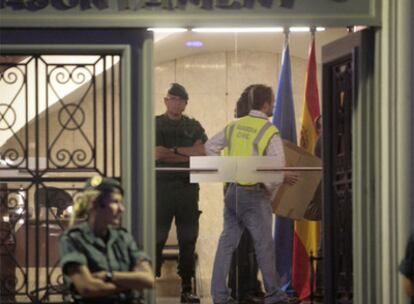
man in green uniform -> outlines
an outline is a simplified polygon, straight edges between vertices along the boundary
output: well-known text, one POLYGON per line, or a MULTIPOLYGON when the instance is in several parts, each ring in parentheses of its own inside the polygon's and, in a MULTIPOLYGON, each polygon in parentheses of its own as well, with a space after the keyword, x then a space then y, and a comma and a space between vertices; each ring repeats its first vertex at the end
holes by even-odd
MULTIPOLYGON (((195 273, 195 261, 194 252, 199 229, 199 218, 200 212, 198 207, 199 193, 199 185, 189 183, 189 172, 163 171, 157 173, 157 261, 156 272, 157 276, 161 276, 162 253, 171 225, 173 218, 175 218, 179 248, 178 273, 182 280, 182 286, 181 303, 200 303, 199 298, 193 293, 191 281, 195 273)), ((182 114, 186 108, 189 97, 185 88, 177 83, 172 83, 164 100, 166 107, 166 112, 156 117, 156 167, 189 167, 189 156, 204 155, 204 143, 208 140, 203 128, 199 122, 182 114)))

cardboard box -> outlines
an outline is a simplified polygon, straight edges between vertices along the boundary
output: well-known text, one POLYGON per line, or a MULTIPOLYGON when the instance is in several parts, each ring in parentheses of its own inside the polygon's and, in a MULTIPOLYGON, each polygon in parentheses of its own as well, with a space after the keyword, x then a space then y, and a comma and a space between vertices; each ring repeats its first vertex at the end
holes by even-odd
MULTIPOLYGON (((309 204, 314 197, 317 188, 321 181, 322 174, 322 170, 317 170, 313 171, 296 171, 284 172, 296 175, 298 176, 298 182, 294 185, 282 184, 272 202, 273 212, 280 216, 286 217, 297 220, 300 219, 304 219, 304 216, 309 204)), ((286 167, 322 167, 322 163, 321 159, 313 155, 292 143, 287 141, 283 141, 286 161, 286 167)))

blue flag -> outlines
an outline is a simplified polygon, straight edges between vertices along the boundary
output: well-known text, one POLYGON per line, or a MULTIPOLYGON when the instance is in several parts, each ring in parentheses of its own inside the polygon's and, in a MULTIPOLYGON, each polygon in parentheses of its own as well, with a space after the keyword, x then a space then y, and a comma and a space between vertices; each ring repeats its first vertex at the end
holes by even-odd
MULTIPOLYGON (((273 122, 279 130, 282 139, 290 141, 297 145, 296 124, 292 89, 290 56, 288 43, 286 43, 285 48, 283 52, 282 63, 276 97, 276 103, 273 115, 273 122)), ((294 293, 293 289, 291 285, 292 271, 293 235, 294 237, 294 221, 288 218, 276 217, 275 230, 276 269, 280 279, 281 285, 283 290, 289 293, 294 293)))

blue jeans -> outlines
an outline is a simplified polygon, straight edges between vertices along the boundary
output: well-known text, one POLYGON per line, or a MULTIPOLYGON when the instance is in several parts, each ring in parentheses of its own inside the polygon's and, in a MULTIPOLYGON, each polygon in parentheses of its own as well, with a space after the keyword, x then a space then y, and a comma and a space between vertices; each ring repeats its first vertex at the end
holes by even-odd
POLYGON ((225 196, 224 219, 224 226, 220 238, 214 262, 211 290, 214 303, 226 303, 230 298, 231 293, 227 286, 226 282, 230 267, 233 251, 237 248, 243 229, 247 227, 252 237, 256 253, 258 265, 263 277, 264 285, 266 291, 265 300, 265 304, 276 302, 276 301, 286 299, 287 295, 281 290, 278 276, 276 272, 275 263, 275 253, 274 242, 272 236, 272 211, 269 196, 264 188, 258 185, 249 187, 239 186, 235 184, 231 184, 228 189, 225 196))

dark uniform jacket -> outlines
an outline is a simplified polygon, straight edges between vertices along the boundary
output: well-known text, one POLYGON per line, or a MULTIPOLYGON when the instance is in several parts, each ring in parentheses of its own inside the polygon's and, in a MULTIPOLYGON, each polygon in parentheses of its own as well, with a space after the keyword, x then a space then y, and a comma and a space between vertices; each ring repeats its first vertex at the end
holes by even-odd
POLYGON ((69 277, 66 274, 66 268, 69 264, 73 263, 87 266, 92 273, 100 271, 130 271, 135 267, 136 263, 142 260, 150 261, 146 254, 139 250, 132 236, 124 228, 110 228, 108 239, 106 243, 100 238, 95 236, 88 223, 87 222, 74 226, 64 232, 60 239, 60 264, 64 277, 65 282, 72 294, 74 299, 80 303, 140 303, 134 300, 139 298, 139 293, 134 291, 119 294, 110 298, 83 301, 74 288, 69 277))
MULTIPOLYGON (((163 114, 155 117, 156 125, 156 145, 171 149, 175 147, 191 147, 198 139, 204 144, 207 140, 207 136, 202 126, 196 119, 183 115, 180 120, 175 120, 169 119, 167 115, 163 114)), ((157 180, 173 180, 182 179, 188 181, 189 177, 188 172, 170 173, 172 172, 157 172, 157 180)), ((157 167, 171 167, 171 163, 167 163, 160 161, 157 162, 157 167)), ((188 167, 188 163, 181 163, 179 164, 174 164, 174 167, 188 167)))

